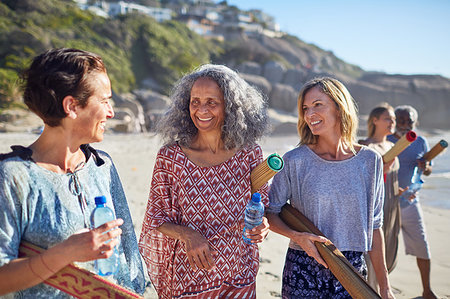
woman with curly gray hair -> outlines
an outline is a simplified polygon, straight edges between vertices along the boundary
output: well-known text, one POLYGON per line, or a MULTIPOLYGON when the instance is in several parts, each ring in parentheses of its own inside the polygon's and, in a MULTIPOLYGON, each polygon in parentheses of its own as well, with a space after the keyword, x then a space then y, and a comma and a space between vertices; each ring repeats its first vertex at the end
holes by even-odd
MULTIPOLYGON (((165 144, 159 151, 154 169, 147 209, 139 244, 141 253, 147 264, 148 272, 160 298, 186 297, 219 298, 255 297, 255 283, 259 262, 257 243, 262 242, 268 233, 268 223, 265 217, 261 225, 250 231, 248 235, 253 244, 249 245, 242 241, 244 211, 251 194, 250 172, 263 160, 262 149, 255 143, 264 133, 267 127, 266 105, 263 96, 246 82, 235 72, 225 66, 206 64, 182 78, 174 88, 171 97, 173 104, 157 126, 165 144)), ((267 184, 260 189, 264 205, 268 204, 268 189, 267 184)))

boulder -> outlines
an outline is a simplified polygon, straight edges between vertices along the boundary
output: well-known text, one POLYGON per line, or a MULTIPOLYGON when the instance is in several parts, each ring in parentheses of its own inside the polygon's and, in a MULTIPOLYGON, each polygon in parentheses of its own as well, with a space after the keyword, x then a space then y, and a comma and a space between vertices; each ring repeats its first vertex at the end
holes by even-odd
POLYGON ((279 84, 274 84, 269 98, 269 107, 282 110, 286 112, 290 112, 291 113, 297 111, 297 93, 292 86, 278 83, 279 84))
POLYGON ((294 90, 299 91, 304 83, 306 82, 307 74, 306 70, 300 69, 288 69, 285 73, 284 78, 282 82, 284 84, 292 86, 294 90))
POLYGON ((241 73, 243 73, 253 75, 260 76, 262 72, 262 68, 258 63, 249 61, 245 61, 238 66, 237 70, 241 73))
POLYGON ((268 97, 269 96, 272 89, 272 87, 270 83, 264 77, 260 76, 245 74, 241 74, 242 78, 248 82, 251 85, 259 90, 268 97))
POLYGON ((274 61, 270 61, 264 64, 263 76, 272 84, 278 83, 282 82, 286 69, 285 68, 281 63, 274 61))
POLYGON ((145 121, 145 117, 144 110, 141 104, 136 100, 136 96, 132 94, 129 93, 125 94, 120 94, 122 95, 113 94, 113 99, 116 107, 121 108, 126 108, 130 110, 133 114, 133 124, 131 124, 131 132, 136 133, 142 132, 146 132, 147 130, 145 121))
POLYGON ((108 121, 107 126, 110 127, 113 131, 121 133, 136 133, 135 128, 136 118, 134 114, 131 110, 131 109, 124 107, 116 107, 115 110, 115 115, 113 119, 108 121))
POLYGON ((170 104, 170 98, 166 96, 151 90, 145 90, 141 89, 133 92, 137 99, 142 105, 144 110, 145 122, 148 130, 154 130, 156 122, 159 118, 159 116, 167 110, 170 104))

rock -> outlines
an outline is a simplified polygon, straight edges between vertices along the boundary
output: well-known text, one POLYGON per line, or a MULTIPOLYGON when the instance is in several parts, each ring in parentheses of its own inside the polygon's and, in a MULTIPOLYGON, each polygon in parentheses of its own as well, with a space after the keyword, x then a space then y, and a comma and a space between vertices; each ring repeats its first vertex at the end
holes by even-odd
POLYGON ((141 89, 133 91, 133 93, 136 97, 136 98, 142 105, 145 111, 152 110, 165 110, 169 107, 170 101, 169 97, 151 90, 145 89, 141 89))
POLYGON ((296 111, 297 107, 297 93, 292 86, 283 84, 274 84, 269 98, 269 107, 282 110, 288 112, 292 112, 296 111))
POLYGON ((359 110, 360 114, 367 114, 376 106, 382 102, 387 102, 395 107, 399 105, 410 105, 417 109, 419 114, 419 126, 423 128, 431 128, 448 129, 450 126, 450 119, 447 112, 450 111, 450 80, 441 76, 419 75, 399 75, 377 74, 367 74, 359 80, 344 82, 359 105, 359 110))
POLYGON ((272 87, 270 83, 264 77, 260 76, 245 74, 240 74, 242 78, 248 82, 251 85, 259 90, 268 97, 271 91, 272 87))
POLYGON ((280 63, 275 61, 270 61, 265 64, 264 65, 263 75, 271 84, 280 83, 283 79, 285 71, 285 67, 280 63))
POLYGON ((237 68, 240 73, 243 73, 253 75, 260 76, 262 72, 262 68, 258 63, 249 61, 246 61, 242 63, 237 68))
POLYGON ((307 73, 305 70, 301 69, 288 69, 285 73, 284 78, 282 82, 284 84, 292 86, 296 91, 300 91, 301 88, 306 81, 307 73))
POLYGON ((271 108, 268 109, 268 114, 270 122, 271 130, 271 135, 275 135, 279 136, 282 135, 297 135, 297 125, 298 117, 295 115, 271 108))
POLYGON ((111 128, 113 131, 121 133, 135 133, 135 116, 131 109, 125 107, 121 107, 119 108, 115 108, 115 115, 114 119, 108 121, 107 126, 111 128))
POLYGON ((34 113, 27 109, 9 109, 1 112, 0 118, 0 132, 40 132, 40 129, 43 125, 43 121, 34 113))
POLYGON ((170 104, 170 98, 166 96, 156 92, 149 90, 140 89, 133 92, 137 99, 142 105, 144 112, 146 126, 148 130, 153 130, 155 127, 155 122, 161 114, 165 112, 168 108, 170 104))
POLYGON ((120 94, 122 95, 113 94, 113 98, 116 107, 121 108, 128 108, 133 114, 133 123, 131 124, 129 129, 134 133, 147 132, 147 127, 146 127, 144 110, 141 104, 136 100, 136 96, 132 94, 128 93, 129 94, 120 94))

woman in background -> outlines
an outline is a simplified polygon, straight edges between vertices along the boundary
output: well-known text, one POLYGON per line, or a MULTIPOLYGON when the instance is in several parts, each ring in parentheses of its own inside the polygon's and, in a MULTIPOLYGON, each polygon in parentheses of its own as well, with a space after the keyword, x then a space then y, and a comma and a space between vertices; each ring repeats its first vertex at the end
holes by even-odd
MULTIPOLYGON (((263 134, 267 125, 267 120, 264 99, 258 91, 250 86, 234 71, 222 65, 205 65, 180 79, 172 94, 173 105, 160 122, 159 130, 166 144, 159 151, 154 168, 149 199, 139 245, 143 257, 147 264, 148 272, 160 298, 252 298, 256 297, 255 282, 259 264, 258 245, 243 243, 242 234, 245 207, 251 197, 250 173, 263 159, 261 148, 255 143, 263 134)), ((268 232, 268 223, 265 217, 263 223, 252 230, 250 237, 254 243, 262 242, 268 232)), ((268 204, 267 183, 260 191, 263 203, 268 204)))
POLYGON ((288 202, 314 223, 336 246, 361 274, 365 274, 364 252, 369 252, 381 289, 382 298, 393 298, 389 283, 384 258, 384 243, 381 229, 383 218, 382 206, 384 194, 382 164, 381 156, 373 150, 356 144, 355 139, 358 122, 355 103, 348 91, 342 83, 335 79, 324 77, 311 80, 304 85, 298 99, 298 130, 300 137, 300 145, 284 155, 285 166, 274 178, 269 194, 270 204, 267 213, 271 229, 291 239, 287 254, 283 273, 282 294, 283 298, 351 298, 348 293, 330 271, 315 247, 314 242, 325 242, 327 238, 307 233, 297 232, 286 225, 279 216, 282 206, 288 202))
MULTIPOLYGON (((400 225, 400 208, 398 196, 400 195, 398 180, 399 163, 397 157, 393 161, 383 164, 383 168, 385 189, 385 196, 383 208, 384 219, 383 222, 383 229, 385 244, 386 265, 389 273, 393 270, 397 262, 398 244, 400 225)), ((391 149, 394 144, 387 140, 387 136, 395 132, 396 119, 393 107, 387 104, 383 104, 375 108, 370 112, 368 120, 368 138, 364 140, 359 141, 360 144, 366 145, 375 150, 382 155, 391 149)), ((376 277, 372 266, 369 260, 368 265, 368 282, 375 290, 377 287, 376 277)))

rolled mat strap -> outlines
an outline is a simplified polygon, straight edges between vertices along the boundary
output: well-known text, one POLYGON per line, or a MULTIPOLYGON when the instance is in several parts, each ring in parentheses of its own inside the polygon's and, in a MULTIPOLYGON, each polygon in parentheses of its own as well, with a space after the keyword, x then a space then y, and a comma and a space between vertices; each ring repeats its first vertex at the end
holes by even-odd
MULTIPOLYGON (((356 299, 377 298, 381 298, 367 283, 340 251, 330 242, 323 243, 319 242, 314 242, 315 245, 318 251, 327 264, 330 270, 352 297, 356 299)), ((281 219, 291 228, 297 231, 311 233, 325 237, 321 231, 308 219, 300 212, 287 203, 282 209, 280 213, 281 219)))
MULTIPOLYGON (((43 282, 76 298, 88 298, 92 299, 109 298, 119 299, 132 298, 138 298, 143 299, 143 297, 103 278, 77 266, 70 264, 59 271, 43 282)), ((19 257, 29 257, 37 255, 45 250, 26 241, 22 241, 19 250, 19 257)))

